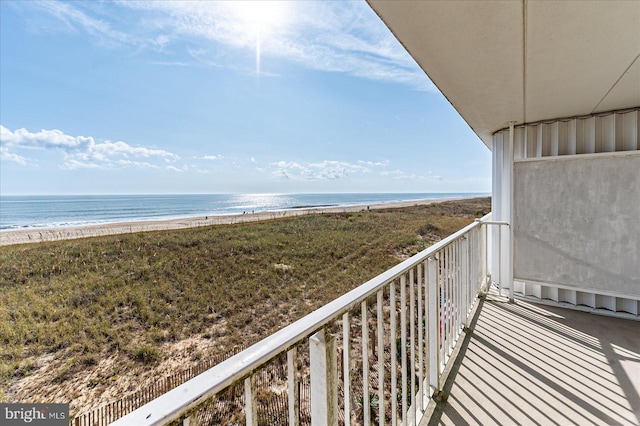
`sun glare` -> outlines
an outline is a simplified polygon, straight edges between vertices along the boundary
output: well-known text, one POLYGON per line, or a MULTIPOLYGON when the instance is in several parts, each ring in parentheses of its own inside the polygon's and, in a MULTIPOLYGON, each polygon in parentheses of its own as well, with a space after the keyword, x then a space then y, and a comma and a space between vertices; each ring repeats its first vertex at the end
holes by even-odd
POLYGON ((265 35, 271 31, 284 24, 286 3, 279 1, 240 1, 234 3, 238 19, 247 26, 247 30, 265 35))
POLYGON ((239 1, 233 3, 234 13, 239 22, 242 27, 246 28, 248 35, 255 39, 256 47, 256 72, 260 74, 261 43, 269 39, 277 31, 283 28, 286 23, 288 2, 280 1, 239 1))

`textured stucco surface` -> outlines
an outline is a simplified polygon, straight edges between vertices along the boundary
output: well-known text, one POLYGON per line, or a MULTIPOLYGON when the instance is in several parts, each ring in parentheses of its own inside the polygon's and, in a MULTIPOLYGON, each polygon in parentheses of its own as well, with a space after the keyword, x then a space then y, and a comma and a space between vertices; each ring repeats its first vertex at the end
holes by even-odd
POLYGON ((569 159, 554 159, 541 161, 519 162, 514 165, 515 176, 515 277, 521 279, 588 289, 595 289, 631 296, 640 296, 640 152, 625 156, 582 156, 569 159))

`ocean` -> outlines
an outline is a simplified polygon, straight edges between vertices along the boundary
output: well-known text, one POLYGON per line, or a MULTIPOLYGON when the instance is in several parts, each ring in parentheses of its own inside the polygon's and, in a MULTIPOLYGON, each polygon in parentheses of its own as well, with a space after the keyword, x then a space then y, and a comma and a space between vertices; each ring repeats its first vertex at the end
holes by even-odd
POLYGON ((299 208, 333 206, 361 205, 429 199, 439 199, 455 197, 484 196, 488 194, 461 193, 322 193, 320 194, 206 194, 146 195, 65 195, 43 196, 0 196, 0 230, 7 230, 33 228, 50 228, 107 223, 172 219, 190 217, 236 214, 253 212, 276 211, 299 208))

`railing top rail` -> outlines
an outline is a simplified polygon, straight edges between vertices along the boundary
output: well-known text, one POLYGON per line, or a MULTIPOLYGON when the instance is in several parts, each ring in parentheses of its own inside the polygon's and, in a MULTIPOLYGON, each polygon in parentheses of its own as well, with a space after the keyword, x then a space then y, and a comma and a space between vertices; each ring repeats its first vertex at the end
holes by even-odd
MULTIPOLYGON (((425 261, 437 252, 482 224, 482 221, 476 221, 363 284, 293 323, 267 337, 236 355, 226 360, 116 421, 111 425, 122 426, 161 425, 178 418, 186 411, 198 405, 203 401, 243 378, 283 351, 293 346, 305 337, 310 335, 337 317, 360 303, 390 282, 401 276, 416 265, 425 261)), ((488 220, 491 213, 482 218, 488 220)))

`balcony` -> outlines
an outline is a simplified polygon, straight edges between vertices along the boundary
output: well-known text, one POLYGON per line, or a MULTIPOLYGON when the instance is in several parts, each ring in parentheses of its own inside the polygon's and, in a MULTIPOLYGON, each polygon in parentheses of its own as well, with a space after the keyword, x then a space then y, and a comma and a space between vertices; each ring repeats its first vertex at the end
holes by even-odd
MULTIPOLYGON (((493 288, 489 291, 491 250, 487 230, 493 223, 490 214, 240 353, 112 423, 116 425, 205 424, 289 425, 448 424, 640 424, 640 341, 637 337, 640 323, 547 306, 533 305, 521 300, 511 304, 493 288)), ((117 417, 109 413, 102 418, 108 423, 117 417)))
POLYGON ((640 419, 640 323, 633 320, 605 317, 575 310, 529 303, 519 300, 514 304, 508 303, 506 298, 490 294, 480 303, 479 314, 472 323, 473 332, 464 337, 458 362, 453 367, 449 382, 443 387, 448 402, 439 406, 431 417, 432 424, 496 424, 639 425, 640 419))

